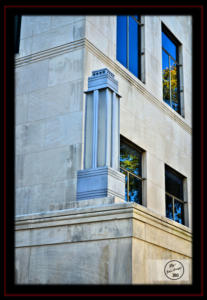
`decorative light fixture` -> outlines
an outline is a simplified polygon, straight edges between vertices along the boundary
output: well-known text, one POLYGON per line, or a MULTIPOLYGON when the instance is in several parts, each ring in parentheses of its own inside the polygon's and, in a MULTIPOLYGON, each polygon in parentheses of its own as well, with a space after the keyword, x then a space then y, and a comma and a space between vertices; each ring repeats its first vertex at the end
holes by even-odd
POLYGON ((111 196, 115 196, 124 199, 125 191, 125 176, 119 172, 120 150, 120 96, 118 93, 118 83, 113 74, 106 68, 92 72, 92 76, 88 78, 88 90, 86 91, 85 116, 85 128, 84 151, 84 170, 79 170, 77 176, 77 200, 82 200, 86 199, 99 198, 111 196))

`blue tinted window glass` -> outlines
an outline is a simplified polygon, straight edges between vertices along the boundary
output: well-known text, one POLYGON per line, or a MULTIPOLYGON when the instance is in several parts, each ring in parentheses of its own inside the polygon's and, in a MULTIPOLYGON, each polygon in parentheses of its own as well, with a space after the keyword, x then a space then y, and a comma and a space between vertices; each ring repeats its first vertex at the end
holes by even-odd
POLYGON ((178 74, 177 66, 174 61, 170 57, 170 66, 171 72, 170 70, 171 77, 170 75, 171 85, 171 93, 172 107, 175 111, 180 112, 180 107, 178 93, 178 78, 177 74, 178 74))
POLYGON ((174 200, 174 220, 182 224, 184 223, 183 217, 184 215, 183 204, 178 201, 174 200))
POLYGON ((162 32, 162 47, 167 50, 168 53, 176 60, 177 60, 176 49, 177 48, 175 44, 168 38, 164 32, 162 32))
POLYGON ((169 57, 162 49, 162 68, 163 86, 163 97, 164 101, 170 105, 170 84, 169 61, 169 57))
POLYGON ((121 143, 120 148, 120 167, 133 173, 136 175, 142 176, 141 175, 141 153, 128 145, 129 144, 121 143))
POLYGON ((138 25, 136 21, 131 17, 129 17, 129 69, 134 75, 138 77, 138 25))
POLYGON ((133 15, 133 16, 136 20, 140 21, 140 16, 137 15, 133 15))
POLYGON ((167 195, 166 196, 166 217, 171 218, 169 219, 173 219, 173 204, 172 197, 171 197, 167 195))
POLYGON ((129 174, 129 201, 131 202, 135 202, 139 204, 142 204, 142 194, 141 196, 142 188, 142 181, 133 176, 134 175, 129 174))
POLYGON ((127 63, 127 16, 117 16, 117 54, 117 60, 121 63, 126 67, 127 63))
POLYGON ((120 168, 120 172, 124 174, 125 176, 125 201, 127 201, 127 181, 128 177, 127 176, 127 172, 120 168))
POLYGON ((183 181, 181 177, 179 176, 175 176, 177 175, 172 172, 169 171, 171 170, 166 169, 166 179, 165 183, 166 187, 166 191, 176 197, 182 200, 183 198, 183 181))
POLYGON ((21 17, 20 15, 16 15, 15 17, 14 15, 14 49, 15 53, 18 53, 19 51, 20 36, 21 22, 21 17))
POLYGON ((163 76, 165 80, 169 80, 169 57, 164 51, 163 49, 162 51, 162 64, 163 76))

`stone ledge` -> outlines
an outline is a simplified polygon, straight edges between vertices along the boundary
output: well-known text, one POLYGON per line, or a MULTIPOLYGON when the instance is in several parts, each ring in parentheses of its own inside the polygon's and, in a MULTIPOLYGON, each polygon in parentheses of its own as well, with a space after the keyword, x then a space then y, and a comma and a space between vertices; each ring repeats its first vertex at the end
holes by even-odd
POLYGON ((107 66, 114 71, 117 72, 137 88, 141 93, 145 95, 147 99, 158 106, 162 110, 172 119, 181 126, 184 130, 190 134, 192 134, 192 128, 187 124, 183 118, 173 111, 173 109, 167 105, 167 104, 153 96, 145 87, 143 83, 134 76, 117 61, 113 61, 112 59, 108 57, 97 48, 88 40, 85 38, 79 40, 72 42, 46 50, 22 57, 16 58, 15 63, 15 67, 17 68, 27 64, 33 63, 37 61, 47 59, 59 55, 82 48, 86 48, 91 52, 107 66))
MULTIPOLYGON (((152 225, 147 218, 144 221, 133 218, 133 213, 136 208, 134 207, 129 208, 123 206, 122 209, 106 210, 102 212, 89 213, 73 215, 67 218, 52 218, 43 220, 39 219, 19 222, 16 227, 16 233, 15 237, 16 243, 16 248, 29 247, 50 246, 59 244, 84 243, 99 242, 113 239, 114 240, 120 240, 128 238, 132 244, 134 239, 146 244, 147 245, 153 245, 159 248, 165 249, 188 257, 192 257, 192 248, 190 235, 185 232, 178 234, 176 230, 170 230, 163 225, 157 224, 157 226, 152 225)), ((110 206, 118 206, 121 204, 114 204, 110 206)))
POLYGON ((146 227, 155 228, 151 230, 161 231, 186 241, 187 242, 191 242, 192 238, 192 234, 191 229, 174 221, 168 219, 155 213, 144 207, 135 203, 128 203, 118 198, 114 197, 110 198, 104 198, 99 200, 95 199, 79 201, 76 205, 76 208, 66 209, 68 210, 57 211, 35 214, 21 216, 17 216, 15 224, 16 226, 16 231, 54 227, 68 226, 84 224, 116 221, 129 220, 135 220, 140 224, 137 228, 135 222, 133 222, 134 226, 128 236, 133 236, 146 237, 146 232, 138 233, 144 225, 146 231, 146 227))
POLYGON ((17 57, 15 60, 15 67, 17 68, 27 64, 33 63, 46 59, 51 58, 55 56, 64 54, 77 49, 85 47, 84 46, 84 39, 82 39, 75 41, 71 42, 58 46, 50 48, 46 50, 41 51, 25 56, 21 57, 17 57))
POLYGON ((134 208, 135 208, 133 217, 136 219, 144 222, 158 228, 163 228, 163 225, 167 232, 169 232, 173 231, 176 235, 184 237, 183 236, 183 235, 187 237, 192 238, 192 232, 191 228, 179 223, 164 216, 162 216, 147 208, 141 205, 134 203, 133 204, 134 208))
POLYGON ((192 130, 190 126, 187 124, 185 120, 163 101, 153 96, 146 88, 144 84, 125 68, 118 61, 114 61, 103 53, 88 40, 85 37, 85 45, 87 49, 99 59, 108 67, 112 70, 118 73, 122 76, 137 88, 147 99, 149 101, 153 103, 163 111, 172 119, 181 126, 184 130, 190 134, 192 134, 192 130))

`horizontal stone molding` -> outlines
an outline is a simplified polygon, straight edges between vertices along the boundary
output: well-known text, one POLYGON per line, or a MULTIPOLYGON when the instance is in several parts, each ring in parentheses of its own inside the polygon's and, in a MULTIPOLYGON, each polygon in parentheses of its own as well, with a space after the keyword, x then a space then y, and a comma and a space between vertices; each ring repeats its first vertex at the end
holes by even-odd
POLYGON ((80 170, 77 173, 77 200, 83 200, 93 198, 99 198, 103 197, 112 196, 118 197, 124 200, 125 196, 125 175, 114 169, 105 165, 104 167, 80 170))
MULTIPOLYGON (((97 268, 102 262, 107 265, 111 263, 110 268, 116 275, 112 264, 115 258, 115 263, 120 262, 122 267, 125 262, 123 270, 118 267, 118 272, 125 272, 129 269, 135 279, 134 283, 141 283, 138 278, 147 278, 145 283, 149 283, 151 272, 148 263, 153 259, 158 262, 163 259, 171 260, 174 259, 180 259, 188 261, 191 267, 192 250, 190 230, 179 224, 168 223, 168 228, 159 216, 134 203, 123 203, 110 205, 89 207, 49 213, 18 217, 16 222, 15 243, 16 265, 20 273, 26 274, 20 283, 29 279, 32 284, 32 273, 36 272, 35 275, 39 280, 38 273, 46 268, 46 278, 58 274, 59 282, 55 279, 54 281, 57 285, 71 270, 71 276, 77 272, 82 272, 87 268, 87 275, 91 279, 91 274, 98 273, 97 268), (102 256, 105 248, 111 256, 102 256)), ((68 278, 67 284, 71 283, 68 278)), ((76 283, 80 282, 79 278, 76 283)), ((130 274, 126 278, 130 278, 130 274)), ((88 283, 85 279, 84 283, 88 283)))
POLYGON ((184 130, 190 134, 192 134, 192 130, 190 126, 182 119, 182 117, 177 114, 166 104, 162 101, 159 99, 155 97, 147 90, 142 82, 138 79, 134 79, 132 74, 127 73, 130 71, 124 70, 124 69, 118 61, 114 61, 108 57, 101 51, 92 44, 89 40, 85 39, 85 45, 87 49, 99 59, 108 67, 113 71, 117 72, 132 84, 144 95, 145 95, 148 100, 153 103, 163 111, 172 119, 176 121, 184 130))
POLYGON ((96 197, 101 197, 99 198, 103 197, 107 194, 107 190, 106 188, 104 189, 100 189, 91 191, 83 192, 78 192, 77 194, 77 198, 78 200, 87 199, 91 199, 95 197, 98 198, 96 197))
POLYGON ((29 55, 17 58, 16 57, 15 66, 16 68, 39 61, 46 59, 51 58, 55 56, 70 52, 84 47, 84 39, 80 39, 80 40, 75 41, 62 45, 45 50, 29 55))
POLYGON ((114 191, 108 188, 105 189, 97 190, 85 192, 85 193, 83 192, 77 193, 77 198, 79 201, 83 199, 83 200, 86 199, 91 199, 95 197, 98 198, 105 197, 105 195, 110 196, 108 197, 113 196, 123 198, 123 195, 117 192, 115 194, 114 191))
POLYGON ((106 175, 110 175, 119 180, 123 182, 125 182, 125 175, 109 167, 102 167, 98 168, 94 168, 81 170, 78 171, 78 177, 82 178, 94 176, 106 175))
MULTIPOLYGON (((28 215, 17 216, 15 220, 15 230, 26 230, 59 226, 86 223, 107 221, 109 220, 130 219, 134 219, 138 221, 179 237, 188 241, 192 241, 192 233, 191 229, 185 226, 158 214, 153 212, 139 204, 128 202, 107 204, 103 205, 97 204, 96 199, 94 199, 93 206, 89 206, 83 207, 86 200, 78 202, 79 207, 70 209, 50 212, 41 213, 37 213, 28 215)), ((101 199, 107 199, 106 197, 101 199)))
POLYGON ((145 95, 148 100, 153 103, 168 115, 172 119, 178 124, 187 132, 192 135, 192 128, 184 121, 182 117, 175 112, 166 104, 162 100, 155 97, 147 90, 142 82, 129 73, 129 71, 125 70, 118 61, 114 61, 103 53, 103 52, 93 45, 90 41, 85 38, 79 40, 59 46, 55 47, 29 55, 22 57, 16 58, 15 65, 16 68, 20 67, 27 64, 34 63, 34 62, 49 58, 59 55, 85 47, 88 50, 105 64, 109 68, 113 71, 117 72, 132 84, 144 95, 145 95))

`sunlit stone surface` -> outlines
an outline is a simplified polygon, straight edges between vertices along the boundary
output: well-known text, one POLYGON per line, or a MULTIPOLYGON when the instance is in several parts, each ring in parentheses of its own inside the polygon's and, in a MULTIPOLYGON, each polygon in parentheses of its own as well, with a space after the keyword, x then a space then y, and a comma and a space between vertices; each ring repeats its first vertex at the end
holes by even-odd
POLYGON ((48 16, 22 16, 22 22, 20 38, 20 50, 15 59, 15 216, 15 279, 17 284, 152 284, 188 284, 192 282, 191 266, 192 254, 192 219, 191 215, 192 199, 192 138, 191 134, 192 120, 192 16, 142 16, 144 36, 142 34, 143 56, 141 74, 143 82, 138 79, 116 59, 116 16, 75 16, 48 16), (180 58, 184 69, 181 78, 184 106, 184 119, 163 101, 162 70, 162 55, 161 22, 163 22, 182 44, 180 58), (143 157, 142 175, 145 179, 142 188, 142 205, 124 202, 124 175, 119 172, 119 148, 114 146, 119 144, 119 136, 113 133, 118 132, 144 150, 143 157), (187 178, 184 186, 187 204, 184 226, 165 217, 165 163, 187 178), (95 121, 100 129, 97 135, 97 161, 96 172, 89 173, 94 163, 93 150, 93 104, 89 94, 94 88, 94 78, 88 83, 88 78, 93 76, 92 72, 106 68, 111 72, 118 83, 115 100, 111 89, 116 88, 114 81, 106 92, 100 90, 99 104, 96 108, 99 113, 104 113, 95 121), (190 267, 185 266, 186 272, 180 280, 172 281, 168 280, 163 272, 166 261, 179 260, 184 264, 189 261, 190 267), (106 109, 106 98, 114 104, 106 109), (89 176, 82 183, 84 170, 89 176), (86 94, 89 108, 85 111, 86 94), (119 100, 118 92, 121 96, 119 109, 117 104, 119 100), (120 129, 118 120, 115 116, 120 116, 120 129), (84 141, 86 127, 87 139, 84 141), (88 121, 85 125, 85 115, 88 121), (103 175, 98 174, 98 168, 103 175), (119 111, 118 115, 112 113, 119 111))

